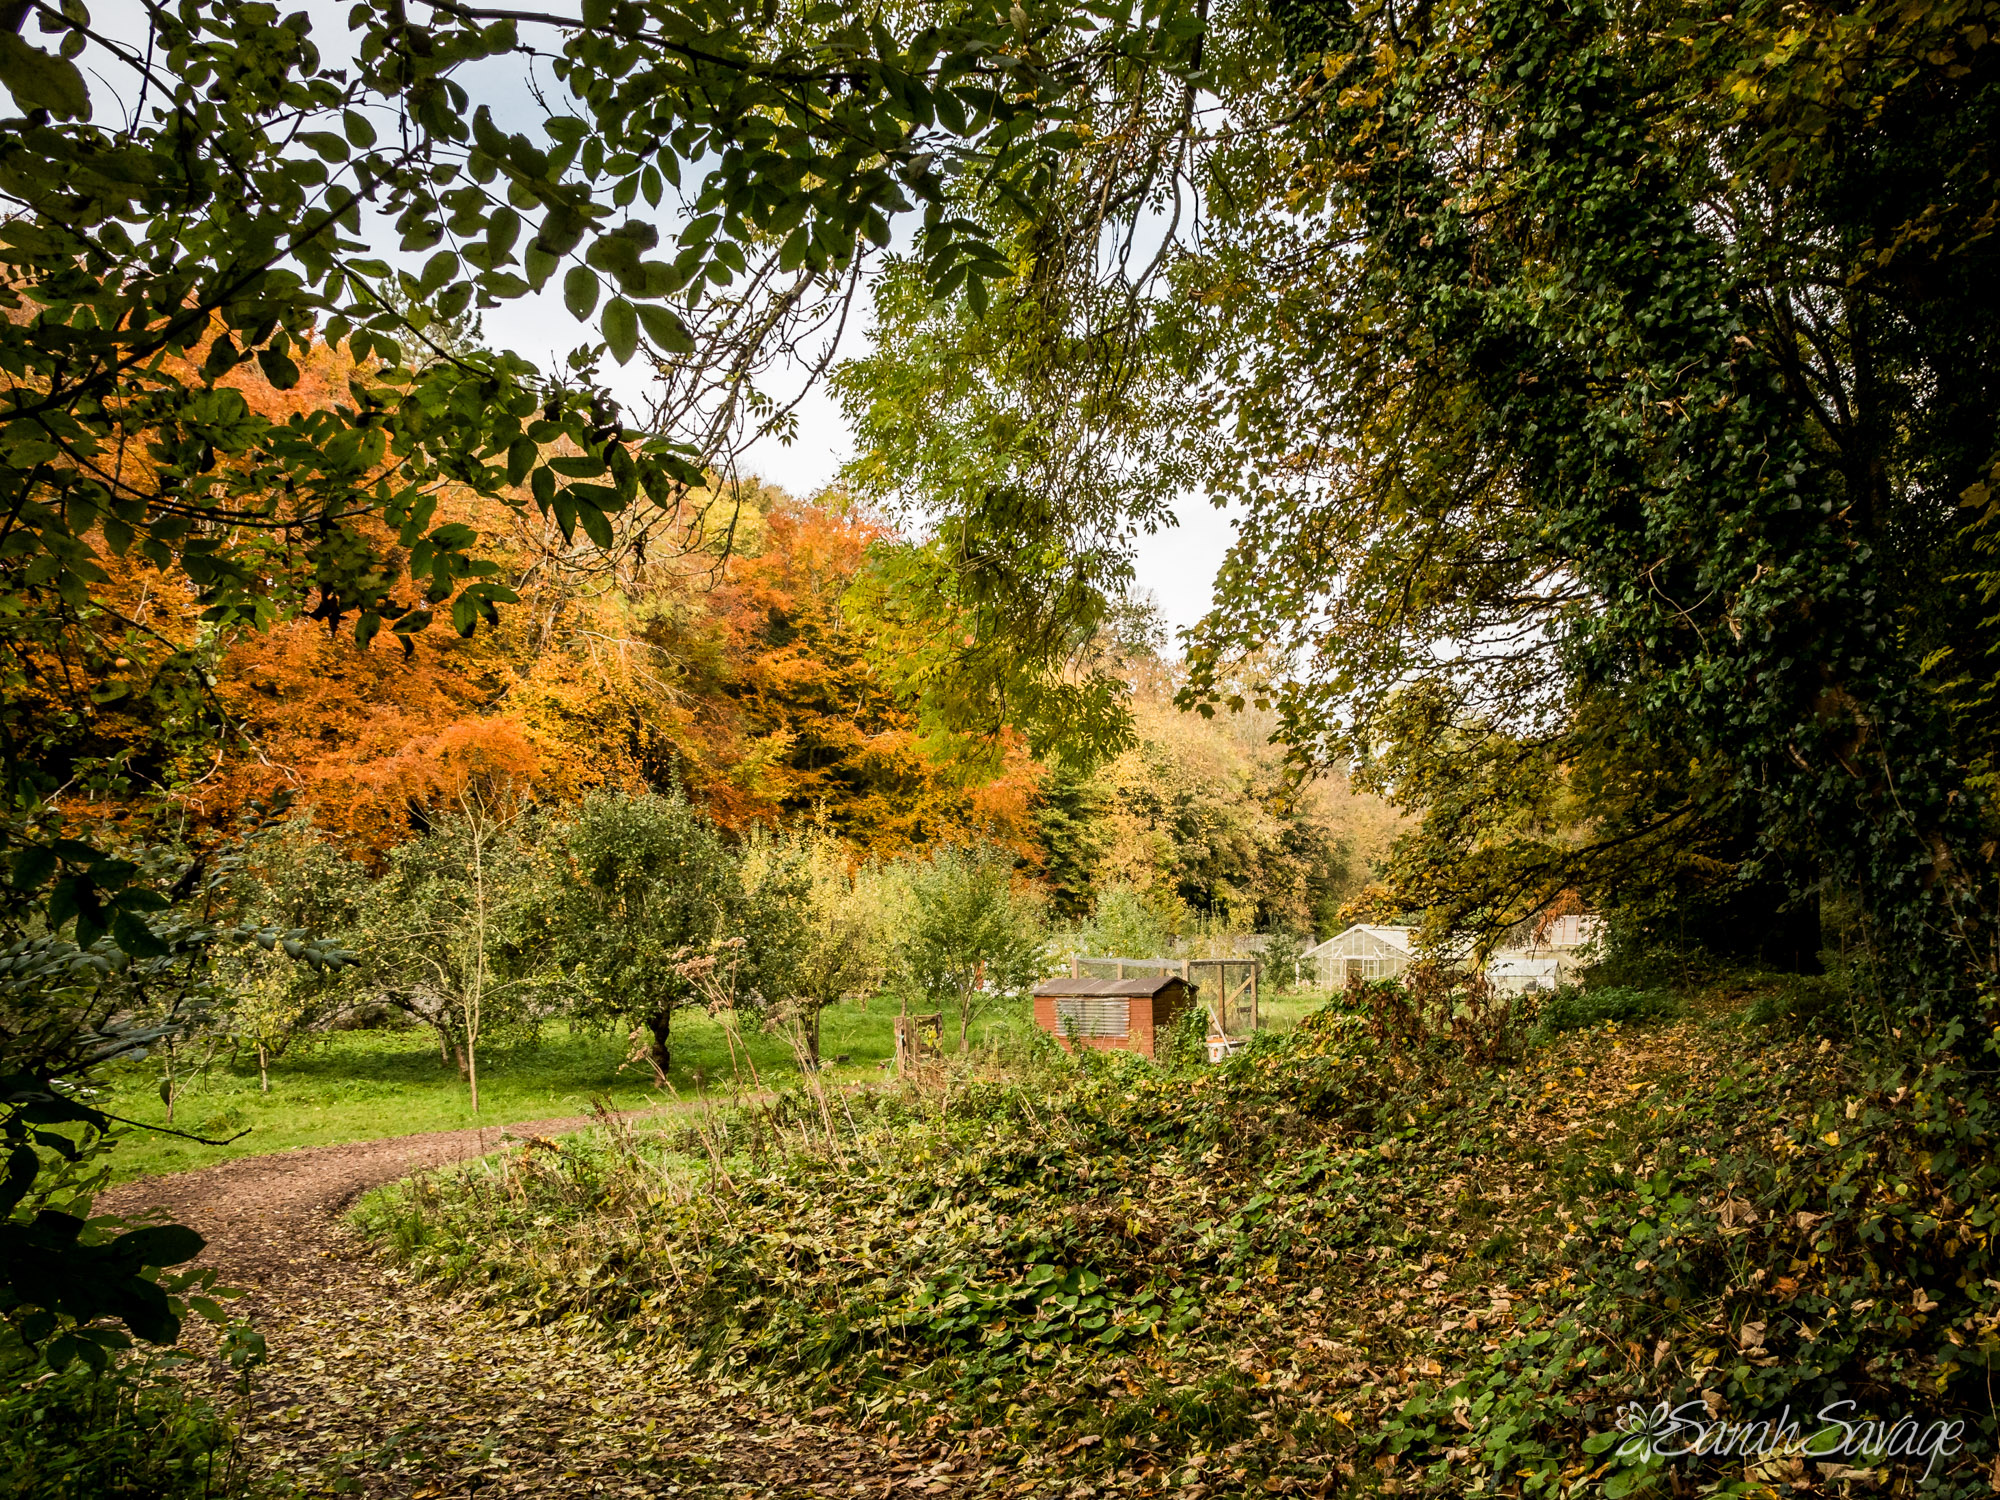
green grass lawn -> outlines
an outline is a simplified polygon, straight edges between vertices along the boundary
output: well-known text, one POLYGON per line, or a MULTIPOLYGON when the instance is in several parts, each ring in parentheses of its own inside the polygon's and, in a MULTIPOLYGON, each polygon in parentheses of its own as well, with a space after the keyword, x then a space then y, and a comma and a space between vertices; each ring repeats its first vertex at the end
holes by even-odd
MULTIPOLYGON (((184 1048, 176 1064, 183 1078, 172 1124, 179 1129, 214 1138, 248 1132, 225 1146, 208 1146, 140 1130, 130 1131, 112 1158, 119 1179, 189 1170, 233 1157, 400 1135, 586 1114, 596 1098, 624 1111, 673 1104, 676 1094, 657 1089, 645 1064, 626 1066, 624 1040, 601 1032, 572 1032, 565 1022, 553 1022, 533 1037, 500 1036, 481 1048, 481 1111, 473 1116, 465 1084, 441 1058, 432 1032, 417 1029, 335 1033, 305 1042, 271 1066, 271 1092, 260 1092, 254 1055, 222 1053, 190 1079, 192 1060, 184 1048)), ((882 1080, 893 1055, 894 1000, 877 998, 865 1009, 856 1002, 829 1008, 822 1018, 822 1050, 830 1083, 852 1085, 882 1080)), ((676 1015, 671 1083, 681 1098, 753 1084, 748 1069, 734 1073, 722 1026, 700 1010, 676 1015)), ((159 1057, 105 1073, 98 1101, 115 1114, 144 1123, 167 1124, 159 1092, 163 1068, 159 1057)), ((783 1038, 751 1029, 746 1040, 751 1062, 765 1083, 782 1086, 796 1078, 796 1062, 783 1038)), ((975 1044, 1003 1046, 1024 1036, 1033 1024, 1028 1005, 989 1008, 974 1024, 975 1044)), ((1259 999, 1263 1028, 1287 1031, 1328 999, 1323 994, 1265 995, 1259 999)))
POLYGON ((1301 1019, 1338 998, 1338 991, 1302 991, 1295 993, 1276 993, 1267 990, 1259 992, 1259 1030, 1287 1031, 1295 1027, 1301 1019))
MULTIPOLYGON (((202 1073, 182 1080, 173 1125, 212 1138, 248 1132, 228 1145, 213 1147, 139 1130, 129 1132, 112 1158, 119 1179, 189 1170, 237 1156, 425 1132, 589 1113, 592 1099, 603 1098, 619 1110, 674 1103, 674 1094, 656 1089, 646 1064, 626 1065, 623 1039, 601 1033, 572 1033, 565 1022, 553 1022, 535 1039, 515 1034, 481 1047, 481 1110, 476 1118, 457 1070, 442 1061, 433 1032, 417 1029, 334 1033, 302 1044, 271 1066, 269 1093, 260 1092, 254 1055, 220 1053, 202 1073)), ((883 1079, 893 1052, 894 1002, 879 998, 866 1009, 852 1003, 829 1008, 822 1016, 822 1050, 828 1082, 850 1085, 883 1079)), ((671 1085, 686 1099, 701 1089, 728 1091, 736 1081, 723 1028, 703 1012, 690 1009, 675 1015, 671 1085)), ((165 1125, 158 1055, 146 1062, 107 1071, 95 1102, 126 1119, 165 1125)), ((756 1031, 753 1023, 746 1040, 751 1061, 766 1085, 782 1085, 798 1077, 791 1049, 781 1037, 756 1031)), ((1033 1026, 1027 1005, 993 1007, 973 1023, 974 1043, 1004 1045, 1033 1026)), ((192 1061, 183 1047, 176 1070, 185 1075, 192 1061)), ((739 1076, 743 1089, 754 1087, 747 1067, 739 1076)))

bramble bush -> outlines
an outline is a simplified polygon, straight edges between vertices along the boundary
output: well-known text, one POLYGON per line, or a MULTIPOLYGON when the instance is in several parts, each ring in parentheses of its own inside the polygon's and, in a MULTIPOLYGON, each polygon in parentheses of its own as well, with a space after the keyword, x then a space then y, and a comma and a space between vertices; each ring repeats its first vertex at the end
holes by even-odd
POLYGON ((1535 1034, 1543 1040, 1565 1032, 1606 1024, 1669 1019, 1682 1013, 1683 1007, 1672 995, 1661 991, 1625 986, 1584 987, 1562 986, 1541 1002, 1535 1034))

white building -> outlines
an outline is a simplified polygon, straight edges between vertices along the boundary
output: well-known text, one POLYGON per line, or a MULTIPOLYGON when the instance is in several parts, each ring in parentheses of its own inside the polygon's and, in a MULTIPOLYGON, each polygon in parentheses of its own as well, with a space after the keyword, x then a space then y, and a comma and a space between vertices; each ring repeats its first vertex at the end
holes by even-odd
POLYGON ((1519 994, 1535 989, 1549 990, 1580 980, 1580 971, 1590 960, 1603 928, 1602 917, 1589 914, 1572 914, 1528 919, 1508 931, 1490 960, 1485 974, 1501 994, 1519 994))
MULTIPOLYGON (((1551 990, 1575 980, 1602 928, 1601 918, 1593 915, 1568 915, 1522 922, 1504 936, 1485 967, 1484 974, 1498 993, 1519 995, 1533 990, 1551 990)), ((1304 951, 1300 963, 1323 988, 1342 989, 1352 975, 1365 981, 1399 977, 1415 958, 1415 928, 1361 923, 1304 951)))
POLYGON ((1500 944, 1500 951, 1567 954, 1576 952, 1593 944, 1602 933, 1602 917, 1590 914, 1569 914, 1527 919, 1510 929, 1500 944))

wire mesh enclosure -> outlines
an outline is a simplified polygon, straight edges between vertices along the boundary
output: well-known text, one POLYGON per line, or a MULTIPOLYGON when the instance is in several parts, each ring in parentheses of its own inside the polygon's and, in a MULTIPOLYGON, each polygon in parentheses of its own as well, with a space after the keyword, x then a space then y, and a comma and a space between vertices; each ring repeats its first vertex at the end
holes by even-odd
POLYGON ((1170 959, 1080 955, 1072 958, 1072 977, 1119 980, 1172 975, 1185 981, 1209 1010, 1211 1029, 1224 1036, 1248 1036, 1259 1024, 1258 998, 1262 965, 1258 960, 1241 958, 1211 959, 1170 959))

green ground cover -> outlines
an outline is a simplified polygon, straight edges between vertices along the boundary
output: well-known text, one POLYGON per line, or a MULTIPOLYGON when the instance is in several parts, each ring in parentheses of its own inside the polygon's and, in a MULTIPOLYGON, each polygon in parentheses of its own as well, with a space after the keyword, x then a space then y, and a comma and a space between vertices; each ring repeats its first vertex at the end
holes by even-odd
MULTIPOLYGON (((1399 1040, 1383 1020, 1330 1009, 1216 1067, 1154 1068, 1128 1056, 1025 1049, 1017 1067, 903 1082, 852 1096, 839 1137, 802 1106, 682 1124, 638 1138, 579 1137, 557 1152, 508 1152, 374 1193, 359 1216, 387 1247, 422 1273, 523 1317, 605 1328, 630 1348, 910 1434, 1016 1488, 1078 1494, 1077 1484, 1146 1493, 1633 1495, 1827 1493, 1801 1459, 1749 1475, 1743 1458, 1667 1462, 1617 1429, 1629 1403, 1695 1403, 1738 1420, 1852 1400, 1855 1418, 1960 1424, 1925 1493, 1987 1494, 1996 1437, 1986 1373, 2000 1355, 2000 1268, 1990 1247, 2000 1101, 1953 1053, 1911 1039, 1762 1025, 1751 987, 1732 983, 1670 1015, 1635 1014, 1533 1040, 1531 1013, 1494 1061, 1469 1064, 1455 1035, 1399 1040)), ((1849 1475, 1910 1488, 1923 1458, 1855 1450, 1849 1475)))
MULTIPOLYGON (((0 1500, 212 1500, 251 1493, 228 1419, 173 1374, 182 1361, 171 1355, 163 1359, 130 1358, 102 1374, 79 1362, 59 1372, 39 1367, 0 1375, 0 1500)), ((273 1493, 258 1484, 254 1493, 273 1493)))
MULTIPOLYGON (((176 1064, 183 1080, 172 1123, 179 1129, 216 1138, 248 1132, 226 1146, 208 1146, 139 1130, 131 1131, 111 1158, 117 1180, 189 1170, 233 1157, 417 1133, 585 1114, 597 1098, 620 1110, 647 1108, 730 1088, 737 1077, 722 1026, 701 1011, 676 1016, 672 1091, 657 1090, 645 1064, 627 1065, 624 1040, 606 1032, 571 1031, 566 1022, 551 1022, 535 1037, 517 1033, 481 1050, 481 1112, 472 1115, 465 1085, 442 1059, 431 1032, 412 1029, 333 1033, 296 1048, 272 1066, 270 1093, 261 1093, 254 1055, 221 1051, 198 1072, 184 1049, 176 1064)), ((821 1023, 828 1082, 845 1086, 881 1079, 893 1054, 894 1001, 879 999, 828 1008, 821 1023)), ((162 1060, 158 1057, 105 1073, 97 1102, 118 1115, 148 1124, 168 1123, 161 1098, 162 1060)), ((781 1086, 798 1078, 792 1051, 782 1037, 750 1027, 745 1038, 750 1061, 763 1081, 781 1086)), ((974 1042, 983 1048, 1006 1047, 1033 1026, 1027 1006, 995 1007, 974 1021, 974 1042)))

